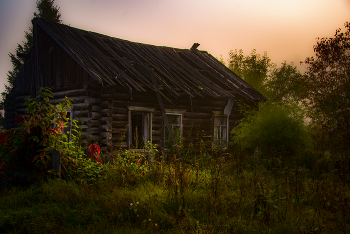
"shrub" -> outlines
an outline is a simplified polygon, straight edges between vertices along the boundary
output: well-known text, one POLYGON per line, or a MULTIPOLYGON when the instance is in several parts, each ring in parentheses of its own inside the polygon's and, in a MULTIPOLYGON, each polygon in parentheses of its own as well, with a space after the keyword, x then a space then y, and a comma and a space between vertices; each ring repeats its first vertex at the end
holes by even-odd
POLYGON ((286 105, 282 106, 278 104, 262 103, 259 106, 259 110, 252 110, 247 112, 240 124, 233 129, 231 134, 233 135, 233 143, 249 153, 256 151, 266 160, 270 162, 280 162, 284 163, 287 160, 291 161, 292 157, 297 155, 300 152, 311 146, 311 140, 305 124, 301 108, 296 105, 286 105))
MULTIPOLYGON (((101 175, 102 167, 100 160, 97 155, 100 153, 99 147, 94 144, 90 146, 91 159, 86 156, 87 150, 81 145, 81 133, 76 120, 72 120, 71 133, 66 133, 64 130, 70 121, 67 117, 67 110, 70 109, 71 100, 68 98, 63 99, 59 104, 55 105, 48 103, 52 97, 50 88, 40 88, 37 98, 25 99, 26 109, 25 116, 21 116, 17 115, 15 123, 18 123, 18 127, 0 133, 0 175, 4 181, 19 171, 24 171, 28 174, 30 172, 48 172, 50 164, 51 158, 50 148, 56 148, 61 154, 61 160, 68 170, 71 177, 81 182, 92 183, 101 175), (91 161, 94 157, 97 162, 91 161)), ((28 177, 25 173, 24 177, 28 177)))

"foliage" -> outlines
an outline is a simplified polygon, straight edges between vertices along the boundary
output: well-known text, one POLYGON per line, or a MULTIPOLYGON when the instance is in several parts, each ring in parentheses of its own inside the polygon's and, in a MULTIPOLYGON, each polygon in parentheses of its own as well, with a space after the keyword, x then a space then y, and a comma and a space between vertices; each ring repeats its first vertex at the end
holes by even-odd
MULTIPOLYGON (((3 103, 6 98, 6 94, 10 93, 13 86, 13 83, 19 72, 26 59, 18 55, 25 54, 29 53, 33 45, 33 27, 29 27, 29 32, 25 31, 25 37, 26 41, 21 44, 17 44, 17 48, 15 50, 15 54, 9 52, 9 56, 13 67, 11 71, 8 71, 7 78, 8 84, 5 84, 5 91, 1 93, 2 101, 3 103)), ((34 17, 36 17, 50 21, 60 23, 61 21, 60 19, 61 15, 59 12, 59 7, 54 6, 54 0, 37 0, 36 5, 37 9, 39 13, 34 13, 34 17)))
POLYGON ((266 83, 267 95, 270 102, 277 102, 284 103, 297 102, 301 100, 305 91, 305 86, 302 81, 302 75, 297 68, 293 63, 288 64, 285 60, 280 67, 274 67, 272 70, 266 83))
MULTIPOLYGON (((75 184, 55 179, 27 188, 13 188, 0 191, 0 233, 6 233, 102 233, 161 233, 315 233, 346 233, 350 226, 349 201, 350 191, 348 186, 339 182, 334 176, 335 170, 314 179, 308 170, 301 168, 289 168, 280 171, 282 176, 277 177, 260 165, 258 160, 242 162, 242 170, 237 170, 238 162, 233 154, 225 154, 225 158, 221 157, 212 161, 196 173, 198 167, 194 164, 189 165, 181 181, 168 179, 166 183, 153 177, 145 177, 128 186, 122 185, 113 179, 119 173, 112 173, 93 185, 75 184), (180 186, 179 181, 184 186, 180 202, 171 195, 175 186, 180 186)), ((175 165, 159 161, 160 166, 154 168, 170 167, 173 174, 175 165)), ((169 174, 161 170, 157 172, 165 177, 169 174)), ((109 167, 107 171, 115 171, 114 167, 109 167)))
POLYGON ((50 104, 49 100, 52 97, 50 88, 39 88, 38 97, 25 100, 26 108, 25 116, 17 116, 15 123, 18 123, 18 127, 7 131, 3 131, 0 136, 1 167, 5 170, 18 167, 19 161, 24 167, 31 168, 38 171, 48 171, 50 165, 51 157, 50 149, 55 147, 61 154, 61 160, 68 169, 70 175, 75 179, 81 182, 90 183, 100 176, 103 167, 98 156, 100 150, 98 146, 94 144, 90 146, 90 151, 92 156, 89 160, 86 156, 86 151, 81 143, 81 133, 76 120, 72 120, 71 133, 66 131, 70 120, 67 116, 67 110, 70 109, 71 100, 66 98, 56 105, 50 104), (92 157, 96 158, 97 162, 91 161, 92 157), (42 100, 38 102, 37 99, 42 100))
POLYGON ((309 114, 313 121, 323 127, 330 136, 340 143, 337 148, 344 146, 349 150, 350 140, 350 74, 350 24, 348 21, 345 25, 346 31, 342 33, 341 29, 337 29, 333 38, 326 38, 318 39, 317 44, 313 47, 317 57, 308 57, 304 63, 308 65, 304 81, 307 88, 306 93, 306 104, 310 110, 309 114))
POLYGON ((120 185, 127 186, 132 185, 139 181, 144 179, 151 171, 153 167, 154 160, 157 156, 157 146, 153 145, 149 142, 146 142, 145 149, 140 151, 136 150, 116 151, 112 153, 111 158, 112 158, 111 163, 112 163, 109 167, 109 174, 116 174, 114 178, 120 185))
POLYGON ((283 106, 276 104, 260 103, 258 112, 254 110, 247 114, 237 127, 232 130, 233 138, 233 142, 249 152, 259 151, 262 157, 269 160, 282 160, 283 162, 303 151, 303 149, 309 147, 311 140, 306 128, 303 118, 303 111, 296 105, 283 105, 283 106))
POLYGON ((59 8, 58 6, 54 6, 54 0, 37 0, 36 4, 37 10, 38 8, 39 13, 35 13, 34 11, 34 16, 40 19, 45 19, 43 20, 50 21, 55 23, 59 23, 63 22, 60 20, 61 15, 59 12, 59 8))
POLYGON ((243 55, 243 50, 236 50, 234 51, 230 51, 229 55, 228 68, 231 70, 244 80, 255 89, 264 95, 266 95, 266 91, 265 84, 267 80, 269 74, 269 70, 274 66, 271 62, 271 59, 268 57, 266 51, 263 56, 257 54, 255 49, 253 49, 250 55, 246 56, 243 55))

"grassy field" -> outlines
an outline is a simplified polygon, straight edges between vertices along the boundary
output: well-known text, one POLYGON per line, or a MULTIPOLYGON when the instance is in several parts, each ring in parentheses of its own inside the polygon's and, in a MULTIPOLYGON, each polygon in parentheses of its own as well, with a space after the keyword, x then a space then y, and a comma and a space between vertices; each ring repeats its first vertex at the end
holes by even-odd
POLYGON ((236 158, 231 154, 211 156, 204 154, 186 162, 178 160, 171 163, 161 159, 153 162, 142 157, 133 162, 123 163, 115 160, 106 166, 98 181, 92 184, 66 182, 55 177, 28 187, 13 187, 0 190, 0 233, 204 233, 346 233, 350 231, 350 191, 348 185, 340 180, 335 170, 318 172, 302 167, 267 169, 252 155, 243 159, 236 158))

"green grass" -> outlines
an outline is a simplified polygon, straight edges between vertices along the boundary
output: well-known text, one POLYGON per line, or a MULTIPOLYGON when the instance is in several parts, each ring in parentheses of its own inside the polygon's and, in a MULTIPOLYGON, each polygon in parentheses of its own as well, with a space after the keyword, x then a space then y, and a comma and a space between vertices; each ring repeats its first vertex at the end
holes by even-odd
POLYGON ((0 193, 0 233, 170 233, 345 233, 350 231, 350 191, 347 183, 342 183, 331 173, 316 177, 312 175, 312 171, 302 168, 273 171, 267 170, 257 163, 248 165, 242 162, 237 170, 238 162, 228 156, 225 162, 216 159, 199 161, 199 165, 181 164, 171 165, 169 174, 169 164, 157 163, 152 170, 145 174, 128 170, 117 165, 110 165, 98 182, 92 185, 75 184, 56 179, 49 179, 45 182, 26 188, 16 188, 2 189, 0 193))

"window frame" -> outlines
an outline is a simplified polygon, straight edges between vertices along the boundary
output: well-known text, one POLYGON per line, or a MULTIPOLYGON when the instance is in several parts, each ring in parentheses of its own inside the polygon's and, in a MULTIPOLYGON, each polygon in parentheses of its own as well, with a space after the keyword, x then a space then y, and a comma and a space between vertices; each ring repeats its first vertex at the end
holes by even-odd
MULTIPOLYGON (((165 109, 166 114, 167 116, 170 115, 180 116, 180 124, 173 124, 169 123, 173 130, 173 126, 179 126, 180 128, 180 142, 182 141, 183 137, 183 120, 184 114, 186 111, 187 110, 179 109, 165 109)), ((163 138, 162 136, 163 142, 163 146, 165 149, 169 149, 168 148, 166 145, 166 128, 167 130, 166 124, 164 118, 163 121, 163 138)))
MULTIPOLYGON (((127 148, 130 149, 133 143, 133 136, 132 115, 135 114, 139 115, 140 113, 142 116, 142 127, 143 125, 142 134, 142 138, 144 137, 145 131, 144 133, 145 125, 145 116, 148 115, 148 121, 147 119, 148 125, 148 137, 149 139, 144 142, 144 144, 148 141, 152 142, 152 118, 155 108, 148 107, 132 106, 127 106, 128 110, 128 133, 127 144, 127 148)), ((139 149, 141 148, 137 148, 135 149, 139 149)))
MULTIPOLYGON (((213 120, 212 139, 212 144, 213 146, 226 149, 228 145, 229 141, 229 116, 225 115, 223 111, 213 111, 213 120), (221 131, 222 129, 222 127, 226 126, 226 139, 218 139, 218 134, 215 134, 215 132, 216 126, 220 126, 221 131), (222 117, 226 118, 226 125, 216 124, 215 121, 218 117, 222 118, 222 117), (220 144, 218 145, 215 143, 219 141, 220 142, 222 142, 227 141, 223 144, 220 144)), ((222 132, 220 135, 222 136, 222 132)))

